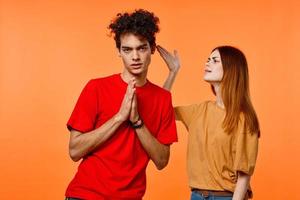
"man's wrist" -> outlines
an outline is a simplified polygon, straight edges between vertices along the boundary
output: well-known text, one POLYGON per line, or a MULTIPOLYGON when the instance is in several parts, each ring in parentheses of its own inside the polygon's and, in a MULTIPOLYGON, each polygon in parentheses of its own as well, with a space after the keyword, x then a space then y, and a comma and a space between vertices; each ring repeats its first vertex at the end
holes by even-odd
POLYGON ((132 128, 136 129, 141 128, 144 124, 143 120, 139 117, 137 121, 133 122, 130 121, 130 124, 132 128))
POLYGON ((140 119, 140 116, 139 115, 132 120, 130 120, 131 125, 132 124, 136 124, 140 119))
POLYGON ((113 118, 116 123, 122 122, 121 123, 125 121, 123 120, 121 114, 117 113, 114 117, 115 118, 113 118))

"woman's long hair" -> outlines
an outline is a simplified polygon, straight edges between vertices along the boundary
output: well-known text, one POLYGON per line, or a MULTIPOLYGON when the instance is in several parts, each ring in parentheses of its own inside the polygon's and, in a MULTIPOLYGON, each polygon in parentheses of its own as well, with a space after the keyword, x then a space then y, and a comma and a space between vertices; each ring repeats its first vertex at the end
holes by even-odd
POLYGON ((221 84, 221 93, 226 112, 225 118, 223 122, 223 127, 226 133, 230 133, 235 131, 238 126, 241 114, 242 112, 244 120, 244 123, 246 130, 252 133, 256 133, 260 136, 260 129, 258 119, 250 98, 249 85, 248 67, 245 55, 238 49, 234 47, 228 46, 221 46, 216 48, 212 51, 218 50, 220 54, 223 68, 223 78, 221 84))

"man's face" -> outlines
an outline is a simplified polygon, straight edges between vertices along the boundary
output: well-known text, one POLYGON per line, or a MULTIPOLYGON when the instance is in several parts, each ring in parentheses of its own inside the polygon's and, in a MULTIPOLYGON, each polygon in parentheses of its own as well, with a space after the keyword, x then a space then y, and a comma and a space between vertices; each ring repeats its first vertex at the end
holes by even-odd
POLYGON ((121 43, 119 52, 124 64, 125 70, 126 70, 131 74, 135 76, 141 75, 145 73, 147 73, 148 67, 151 61, 151 49, 148 41, 145 39, 131 33, 127 33, 122 35, 121 34, 120 41, 121 43))

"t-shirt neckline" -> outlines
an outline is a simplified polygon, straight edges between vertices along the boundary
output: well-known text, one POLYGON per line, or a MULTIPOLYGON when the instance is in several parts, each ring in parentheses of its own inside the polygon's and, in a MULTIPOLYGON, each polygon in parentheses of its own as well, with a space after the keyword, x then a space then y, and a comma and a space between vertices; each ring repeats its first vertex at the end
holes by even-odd
MULTIPOLYGON (((144 85, 140 86, 136 86, 137 89, 142 89, 148 87, 148 86, 150 83, 151 82, 147 79, 146 78, 146 83, 144 85)), ((128 83, 123 80, 121 76, 121 73, 117 74, 118 78, 122 84, 126 86, 127 88, 128 83)))
POLYGON ((222 107, 218 105, 216 101, 212 101, 213 105, 219 110, 223 111, 224 113, 225 109, 226 108, 222 108, 222 107))

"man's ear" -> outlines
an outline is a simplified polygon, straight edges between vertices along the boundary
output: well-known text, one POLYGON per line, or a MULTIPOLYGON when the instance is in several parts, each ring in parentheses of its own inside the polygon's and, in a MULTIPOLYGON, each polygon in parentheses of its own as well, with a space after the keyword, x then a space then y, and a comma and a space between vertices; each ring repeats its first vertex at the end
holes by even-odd
POLYGON ((118 57, 121 57, 120 49, 117 48, 116 51, 117 49, 117 53, 118 57))
POLYGON ((151 52, 151 54, 154 54, 156 49, 156 46, 152 46, 151 48, 150 46, 151 52))

